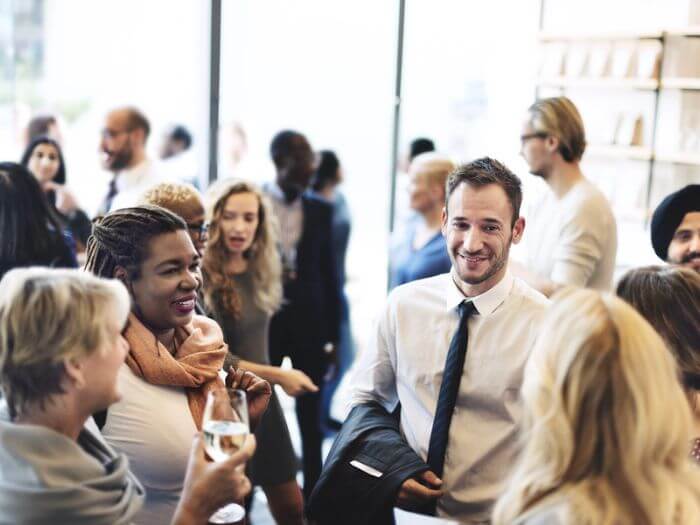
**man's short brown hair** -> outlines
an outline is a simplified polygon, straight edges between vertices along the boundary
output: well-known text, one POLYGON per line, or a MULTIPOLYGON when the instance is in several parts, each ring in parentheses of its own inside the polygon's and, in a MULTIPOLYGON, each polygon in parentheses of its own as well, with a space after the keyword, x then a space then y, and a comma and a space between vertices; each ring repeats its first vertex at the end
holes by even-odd
POLYGON ((520 179, 503 164, 496 160, 488 157, 484 157, 466 164, 461 165, 451 172, 447 179, 446 188, 445 206, 447 210, 449 198, 457 187, 463 183, 475 188, 480 188, 492 184, 498 185, 505 191, 513 211, 511 226, 513 226, 520 215, 520 209, 522 201, 522 191, 520 179))

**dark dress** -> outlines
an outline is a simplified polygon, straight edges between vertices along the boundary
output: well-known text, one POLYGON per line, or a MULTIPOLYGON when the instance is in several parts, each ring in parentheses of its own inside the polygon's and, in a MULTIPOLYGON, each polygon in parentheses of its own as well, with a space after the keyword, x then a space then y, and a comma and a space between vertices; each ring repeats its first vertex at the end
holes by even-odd
MULTIPOLYGON (((298 465, 285 419, 274 389, 266 412, 262 417, 256 430, 257 449, 250 463, 250 477, 254 485, 275 485, 295 479, 298 465)), ((229 347, 230 356, 261 364, 269 364, 268 349, 268 331, 270 316, 257 306, 254 301, 252 272, 247 272, 233 276, 242 306, 240 318, 236 319, 228 312, 218 310, 211 313, 224 332, 224 338, 229 347)), ((227 359, 225 369, 232 360, 227 359)))

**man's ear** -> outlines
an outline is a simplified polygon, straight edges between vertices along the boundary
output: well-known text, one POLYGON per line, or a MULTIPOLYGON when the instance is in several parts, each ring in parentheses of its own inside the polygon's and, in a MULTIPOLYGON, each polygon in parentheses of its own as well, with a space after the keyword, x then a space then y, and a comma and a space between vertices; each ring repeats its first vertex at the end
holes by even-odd
POLYGON ((442 234, 445 238, 447 235, 447 218, 448 220, 447 212, 447 208, 443 206, 442 211, 441 218, 442 224, 441 228, 442 234))
POLYGON ((560 141, 558 137, 552 135, 548 135, 545 139, 545 143, 547 151, 552 154, 558 151, 560 146, 560 141))
POLYGON ((525 221, 524 217, 519 217, 516 221, 513 227, 512 232, 512 244, 518 244, 522 238, 524 232, 525 226, 525 221))

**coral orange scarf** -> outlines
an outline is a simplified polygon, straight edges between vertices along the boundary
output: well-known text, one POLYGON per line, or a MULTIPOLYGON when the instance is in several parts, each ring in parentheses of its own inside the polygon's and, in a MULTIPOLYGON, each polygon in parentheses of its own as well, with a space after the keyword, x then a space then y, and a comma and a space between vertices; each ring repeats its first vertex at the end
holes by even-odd
POLYGON ((218 373, 228 352, 227 346, 223 340, 223 334, 217 323, 204 316, 195 315, 191 323, 184 327, 176 328, 175 339, 177 348, 174 356, 134 314, 130 314, 128 328, 123 335, 131 347, 125 362, 134 374, 151 384, 184 387, 194 422, 197 428, 201 429, 202 417, 207 395, 211 389, 226 388, 218 373))

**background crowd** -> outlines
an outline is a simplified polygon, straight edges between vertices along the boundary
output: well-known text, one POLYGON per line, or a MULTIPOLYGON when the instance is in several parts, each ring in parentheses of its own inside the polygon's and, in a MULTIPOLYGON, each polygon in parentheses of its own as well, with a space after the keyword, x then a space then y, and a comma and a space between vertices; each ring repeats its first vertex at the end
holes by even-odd
POLYGON ((700 519, 700 427, 700 185, 690 185, 668 196, 653 213, 650 243, 665 266, 643 267, 615 276, 619 229, 607 198, 580 169, 587 143, 582 117, 568 97, 540 98, 524 111, 520 154, 548 190, 523 219, 521 180, 503 164, 487 156, 458 165, 425 137, 412 141, 404 175, 405 198, 390 245, 390 292, 367 345, 356 361, 345 284, 345 258, 351 231, 350 209, 341 191, 343 166, 333 150, 314 151, 307 135, 284 129, 270 138, 269 153, 276 175, 262 186, 241 178, 224 178, 202 189, 186 156, 194 138, 182 125, 171 128, 159 149, 162 160, 149 158, 146 146, 151 131, 148 117, 136 107, 119 107, 107 113, 98 136, 102 167, 112 174, 100 203, 81 203, 79 189, 72 188, 56 119, 42 115, 29 122, 22 159, 0 163, 0 380, 4 400, 0 436, 0 517, 10 523, 43 523, 47 516, 73 523, 205 523, 217 508, 230 501, 251 503, 250 486, 261 486, 277 523, 380 523, 391 521, 394 507, 468 523, 697 523, 700 519), (246 390, 253 436, 226 462, 207 463, 200 437, 208 393, 234 385, 246 390), (297 456, 276 386, 293 398, 302 446, 297 456), (331 401, 349 370, 350 413, 344 423, 331 416, 331 401), (336 437, 324 467, 323 440, 336 437), (525 256, 516 260, 510 247, 523 243, 525 256))

